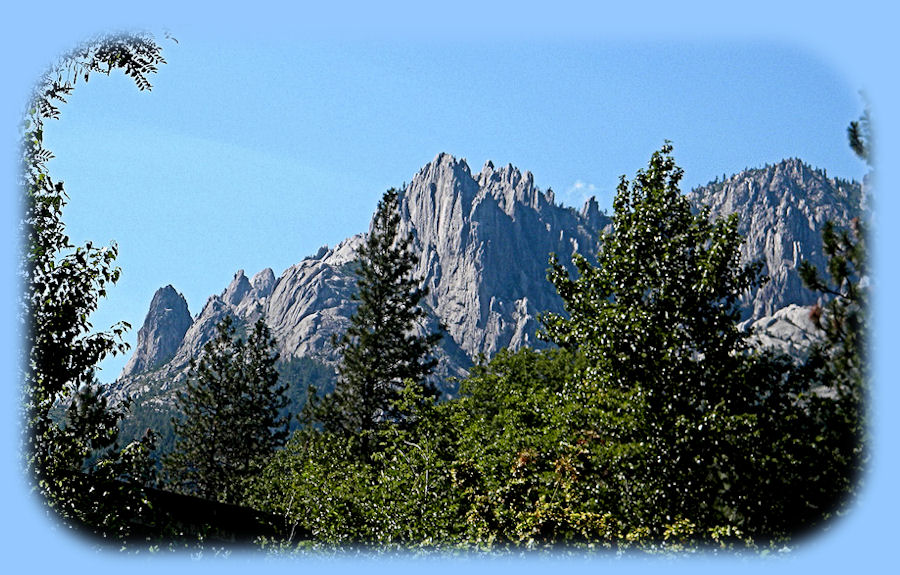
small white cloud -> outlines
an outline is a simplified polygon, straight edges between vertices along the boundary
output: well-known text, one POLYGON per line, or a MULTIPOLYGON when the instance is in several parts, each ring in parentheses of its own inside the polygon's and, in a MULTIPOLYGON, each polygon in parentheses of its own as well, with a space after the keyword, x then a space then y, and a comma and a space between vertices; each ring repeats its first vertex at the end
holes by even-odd
POLYGON ((588 183, 578 180, 571 186, 570 191, 585 191, 592 192, 596 190, 596 185, 588 183))
POLYGON ((562 203, 577 208, 581 208, 590 197, 598 195, 598 188, 593 184, 580 180, 576 180, 565 192, 560 199, 562 203))

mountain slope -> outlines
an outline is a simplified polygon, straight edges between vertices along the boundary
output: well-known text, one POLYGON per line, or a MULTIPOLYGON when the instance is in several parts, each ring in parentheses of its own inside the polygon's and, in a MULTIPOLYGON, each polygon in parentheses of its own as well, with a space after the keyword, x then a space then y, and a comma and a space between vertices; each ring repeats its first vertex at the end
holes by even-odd
MULTIPOLYGON (((545 193, 535 187, 533 176, 510 165, 497 169, 489 162, 474 176, 465 161, 442 153, 420 170, 400 195, 401 232, 411 235, 419 260, 414 272, 431 291, 422 304, 430 314, 420 329, 445 333, 439 351, 439 375, 462 376, 480 353, 490 356, 503 347, 536 346, 537 315, 544 311, 562 311, 561 301, 545 277, 551 251, 567 262, 576 250, 591 259, 596 251, 600 228, 610 223, 592 198, 580 212, 556 204, 551 190, 545 193)), ((150 373, 142 367, 151 365, 141 335, 134 356, 113 387, 121 397, 155 380, 181 380, 191 359, 214 334, 215 325, 227 314, 246 324, 263 316, 277 339, 282 358, 309 357, 332 363, 338 360, 331 346, 331 335, 345 330, 356 305, 351 298, 356 286, 352 268, 356 249, 365 236, 359 233, 333 248, 322 247, 317 253, 288 268, 277 280, 268 268, 249 281, 240 269, 228 288, 211 297, 180 338, 169 362, 150 373)))

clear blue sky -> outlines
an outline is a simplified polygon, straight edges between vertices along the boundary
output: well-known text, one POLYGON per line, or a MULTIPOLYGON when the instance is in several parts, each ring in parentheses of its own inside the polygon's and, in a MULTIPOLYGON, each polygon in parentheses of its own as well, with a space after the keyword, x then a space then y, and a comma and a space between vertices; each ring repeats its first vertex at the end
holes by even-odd
MULTIPOLYGON (((590 193, 609 206, 620 174, 632 175, 667 138, 674 141, 677 159, 685 171, 685 190, 726 174, 795 156, 846 178, 860 178, 865 168, 846 146, 844 131, 864 106, 856 89, 824 59, 800 47, 772 42, 452 41, 229 41, 184 33, 176 43, 163 40, 166 60, 150 93, 140 93, 125 76, 96 77, 75 91, 58 120, 47 123, 44 142, 58 157, 50 163, 51 174, 64 182, 72 200, 64 215, 73 240, 118 241, 123 278, 95 317, 98 327, 123 319, 132 324, 132 344, 154 291, 169 282, 186 295, 192 313, 198 313, 209 295, 223 290, 239 267, 249 275, 271 266, 277 275, 325 243, 331 245, 365 228, 381 192, 408 180, 440 151, 467 158, 476 173, 487 159, 532 171, 540 188, 552 187, 561 201, 580 207, 590 193)), ((100 380, 113 380, 126 359, 121 357, 105 362, 100 380)))
MULTIPOLYGON (((476 172, 487 159, 531 170, 541 188, 551 187, 567 203, 579 203, 586 188, 607 202, 620 174, 632 175, 665 139, 672 139, 689 187, 741 169, 796 155, 836 176, 857 177, 864 171, 845 146, 844 129, 863 109, 856 90, 863 88, 873 97, 880 157, 875 238, 876 296, 873 399, 873 467, 859 506, 832 531, 786 561, 617 563, 616 572, 661 567, 690 573, 757 570, 832 572, 871 571, 893 562, 898 504, 896 447, 898 396, 892 356, 896 349, 895 260, 898 170, 889 160, 898 158, 897 16, 887 1, 850 2, 761 0, 753 3, 689 2, 480 2, 318 3, 318 7, 261 1, 215 5, 162 1, 151 4, 111 2, 8 4, 0 20, 4 90, 0 117, 5 150, 2 222, 6 250, 2 252, 5 329, 0 361, 4 366, 2 484, 6 505, 1 538, 5 565, 16 571, 203 572, 211 563, 105 557, 52 528, 29 498, 18 458, 20 382, 16 366, 15 204, 16 137, 27 88, 51 59, 94 32, 137 27, 172 30, 181 43, 164 46, 168 63, 154 80, 154 91, 141 94, 121 78, 96 78, 78 90, 46 137, 55 153, 54 176, 65 180, 72 199, 65 216, 74 240, 118 241, 123 276, 94 322, 101 327, 123 318, 133 323, 132 342, 155 289, 170 282, 186 294, 193 313, 227 284, 235 270, 283 269, 316 249, 364 228, 381 192, 406 181, 441 150, 466 158, 476 172)), ((212 562, 216 572, 246 572, 244 561, 212 562)), ((546 563, 518 563, 517 572, 552 572, 546 563)), ((292 571, 306 566, 271 562, 265 569, 292 571)), ((419 570, 402 562, 389 565, 392 573, 419 570)), ((606 565, 567 564, 567 568, 596 571, 606 565)), ((437 571, 458 572, 459 565, 428 565, 437 571)), ((106 380, 116 376, 120 362, 102 372, 106 380)), ((474 561, 463 569, 487 570, 474 561)))

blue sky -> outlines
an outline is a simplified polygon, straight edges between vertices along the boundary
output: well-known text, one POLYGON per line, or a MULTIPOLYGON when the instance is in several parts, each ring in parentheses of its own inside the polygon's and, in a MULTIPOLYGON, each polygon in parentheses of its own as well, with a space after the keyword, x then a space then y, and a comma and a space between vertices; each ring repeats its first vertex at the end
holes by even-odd
MULTIPOLYGON (((823 58, 801 47, 778 42, 646 41, 613 42, 593 41, 392 40, 243 42, 186 33, 175 42, 162 40, 167 63, 153 79, 153 92, 140 93, 123 74, 96 78, 74 91, 59 120, 47 123, 44 144, 58 156, 48 165, 55 178, 64 181, 72 199, 65 214, 72 240, 117 241, 123 278, 95 317, 98 327, 123 319, 132 324, 132 345, 155 289, 170 283, 185 294, 193 313, 198 313, 209 295, 222 291, 238 268, 250 275, 268 266, 279 273, 326 243, 330 245, 364 229, 383 190, 407 181, 440 151, 466 158, 476 173, 486 160, 532 170, 540 188, 553 188, 561 202, 580 207, 590 194, 609 207, 620 174, 632 175, 667 138, 674 142, 687 189, 726 174, 796 156, 841 177, 860 178, 865 168, 844 143, 846 124, 860 114, 863 104, 857 89, 823 58)), ((120 357, 104 362, 100 380, 114 380, 126 358, 120 357)))
MULTIPOLYGON (((620 174, 632 175, 665 139, 671 139, 688 188, 722 175, 795 155, 835 176, 858 177, 865 170, 845 146, 844 129, 861 112, 860 87, 870 93, 879 133, 879 191, 897 189, 896 144, 896 18, 886 2, 781 2, 762 0, 752 5, 660 2, 607 5, 572 2, 350 4, 341 2, 314 9, 262 2, 209 9, 165 1, 150 6, 103 3, 16 5, 5 7, 2 25, 4 88, 0 122, 5 143, 4 245, 16 245, 15 140, 27 87, 53 58, 92 33, 132 27, 172 30, 179 44, 165 44, 166 66, 156 76, 152 93, 140 93, 124 79, 96 77, 77 91, 46 138, 58 156, 51 168, 72 196, 65 218, 74 240, 118 241, 123 278, 94 320, 101 328, 123 318, 133 323, 132 342, 155 289, 170 282, 186 295, 194 314, 243 267, 249 274, 269 266, 278 273, 322 245, 363 229, 382 191, 406 181, 441 150, 467 159, 475 172, 487 159, 533 171, 538 184, 568 203, 579 203, 586 189, 607 202, 620 174)), ((890 369, 898 307, 887 295, 893 285, 896 195, 878 193, 875 238, 876 291, 873 416, 873 467, 857 510, 788 561, 766 562, 765 569, 830 571, 875 568, 892 558, 898 508, 896 482, 897 392, 890 369)), ((95 571, 160 571, 153 560, 109 560, 50 526, 30 500, 19 473, 15 333, 11 326, 3 332, 4 395, 2 487, 8 493, 2 541, 6 565, 58 570, 88 565, 95 571)), ((5 318, 15 318, 15 250, 3 250, 5 318)), ((720 570, 722 563, 675 561, 663 566, 691 572, 720 570)), ((724 562, 729 570, 757 572, 758 561, 724 562)), ((640 571, 660 564, 615 563, 616 570, 640 571)), ((244 562, 213 563, 217 570, 245 569, 244 562)), ((174 561, 174 569, 202 569, 200 564, 174 561)), ((114 378, 120 364, 109 364, 101 377, 114 378)), ((518 570, 544 572, 545 565, 519 565, 518 570)), ((413 571, 395 563, 393 571, 413 571)))

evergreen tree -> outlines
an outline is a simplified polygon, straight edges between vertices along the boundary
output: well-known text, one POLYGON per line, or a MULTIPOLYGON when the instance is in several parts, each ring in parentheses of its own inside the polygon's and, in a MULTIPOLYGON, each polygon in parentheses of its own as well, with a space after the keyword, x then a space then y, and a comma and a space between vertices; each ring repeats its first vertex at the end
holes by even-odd
POLYGON ((192 360, 186 390, 177 396, 182 418, 172 420, 177 438, 174 450, 164 461, 164 470, 177 490, 228 503, 241 503, 248 482, 260 471, 268 458, 287 438, 288 418, 279 414, 287 404, 286 386, 279 384, 275 363, 278 358, 274 339, 263 321, 259 320, 245 341, 237 336, 233 320, 227 316, 217 327, 217 337, 205 345, 199 362, 192 360))
POLYGON ((414 329, 426 312, 418 305, 427 292, 411 274, 416 258, 410 247, 411 239, 400 235, 400 218, 398 192, 390 188, 379 202, 371 228, 365 242, 357 251, 357 280, 358 292, 354 297, 359 305, 345 334, 333 341, 342 354, 337 387, 314 411, 316 418, 323 423, 326 430, 347 434, 361 432, 365 436, 389 422, 402 422, 405 416, 396 406, 404 381, 410 380, 423 387, 428 394, 435 394, 432 387, 425 380, 437 363, 430 352, 440 338, 440 334, 416 335, 414 329))
MULTIPOLYGON (((850 229, 838 230, 831 221, 823 227, 823 251, 828 258, 827 279, 807 261, 801 262, 800 273, 806 286, 821 293, 827 304, 813 307, 811 317, 822 331, 824 339, 813 346, 799 373, 810 391, 807 395, 808 410, 822 430, 817 439, 818 501, 814 502, 820 514, 827 515, 850 504, 868 457, 866 434, 866 403, 868 390, 868 307, 870 284, 865 224, 859 218, 853 218, 850 229)), ((870 118, 867 107, 860 120, 852 122, 847 130, 849 147, 871 168, 873 164, 870 118)))

